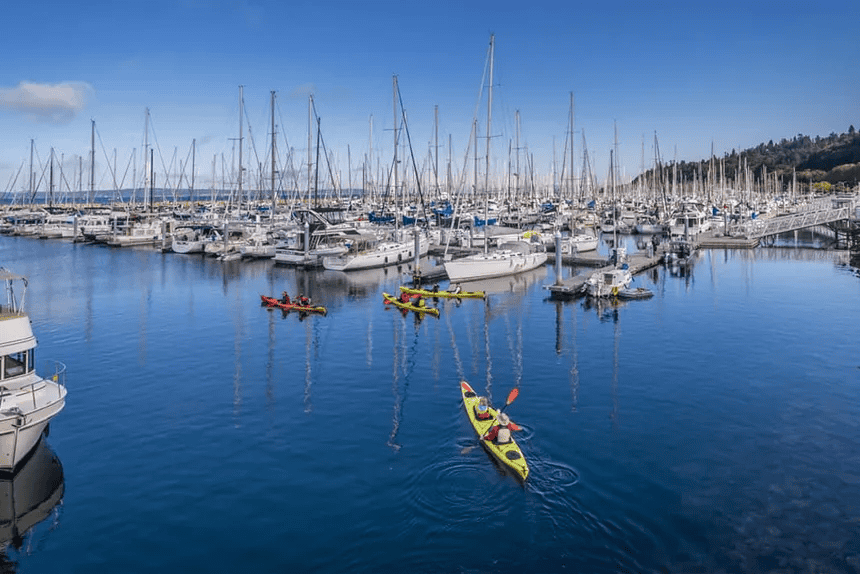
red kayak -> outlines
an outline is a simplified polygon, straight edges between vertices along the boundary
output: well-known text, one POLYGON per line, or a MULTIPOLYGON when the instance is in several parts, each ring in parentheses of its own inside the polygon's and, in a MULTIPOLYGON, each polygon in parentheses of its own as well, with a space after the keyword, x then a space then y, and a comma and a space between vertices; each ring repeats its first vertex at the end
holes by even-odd
POLYGON ((310 313, 318 313, 324 315, 328 314, 325 306, 306 306, 295 303, 284 303, 278 299, 269 296, 261 295, 262 303, 268 307, 272 308, 276 307, 286 311, 296 311, 310 313))

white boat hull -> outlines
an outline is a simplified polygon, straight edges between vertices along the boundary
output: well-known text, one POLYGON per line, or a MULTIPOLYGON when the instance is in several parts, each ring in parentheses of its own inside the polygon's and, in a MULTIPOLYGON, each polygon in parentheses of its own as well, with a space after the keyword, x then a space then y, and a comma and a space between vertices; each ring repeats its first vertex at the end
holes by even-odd
POLYGON ((521 253, 516 251, 506 250, 498 250, 485 254, 478 254, 451 261, 445 263, 445 269, 450 281, 454 283, 499 277, 516 274, 534 269, 544 264, 548 258, 546 252, 521 253))
MULTIPOLYGON (((411 262, 415 256, 415 241, 405 241, 403 242, 384 242, 377 245, 374 249, 354 255, 346 255, 339 257, 327 257, 323 259, 323 265, 327 270, 348 271, 377 268, 411 262)), ((425 255, 429 249, 429 240, 423 237, 419 242, 419 255, 425 255)))

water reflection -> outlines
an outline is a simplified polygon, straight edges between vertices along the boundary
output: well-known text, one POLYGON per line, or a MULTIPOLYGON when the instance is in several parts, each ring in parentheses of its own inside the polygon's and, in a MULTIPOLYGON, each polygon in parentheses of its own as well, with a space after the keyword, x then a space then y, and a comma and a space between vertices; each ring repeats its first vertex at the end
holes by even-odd
POLYGON ((3 546, 0 556, 0 572, 15 572, 18 568, 15 556, 31 554, 38 546, 39 524, 51 517, 49 530, 56 528, 59 520, 58 504, 62 501, 64 490, 64 479, 62 466, 58 458, 49 448, 43 438, 38 444, 28 460, 15 474, 0 476, 0 542, 3 546))

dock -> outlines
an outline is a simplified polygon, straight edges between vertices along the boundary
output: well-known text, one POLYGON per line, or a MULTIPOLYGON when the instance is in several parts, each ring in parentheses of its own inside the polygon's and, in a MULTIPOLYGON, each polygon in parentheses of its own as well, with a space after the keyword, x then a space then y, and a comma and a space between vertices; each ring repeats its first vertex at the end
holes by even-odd
MULTIPOLYGON (((569 298, 581 295, 584 291, 584 286, 586 282, 595 272, 608 271, 615 267, 612 265, 603 264, 597 269, 591 269, 563 280, 559 283, 555 283, 546 287, 551 293, 551 297, 564 298, 569 298)), ((651 257, 646 254, 636 253, 626 256, 624 261, 627 265, 632 275, 635 275, 658 265, 663 255, 661 250, 651 257)), ((604 259, 605 263, 610 262, 604 259)), ((582 258, 582 254, 578 257, 582 258)))

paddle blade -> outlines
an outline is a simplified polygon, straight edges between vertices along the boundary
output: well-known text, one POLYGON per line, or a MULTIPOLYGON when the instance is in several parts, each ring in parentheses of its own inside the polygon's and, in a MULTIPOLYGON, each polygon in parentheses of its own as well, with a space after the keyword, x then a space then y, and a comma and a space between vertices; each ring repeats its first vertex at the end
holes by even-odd
POLYGON ((510 430, 515 431, 521 431, 523 427, 521 427, 512 421, 510 421, 507 426, 510 430))
POLYGON ((517 386, 510 391, 506 401, 506 405, 508 405, 512 403, 517 397, 519 393, 519 390, 517 386))

